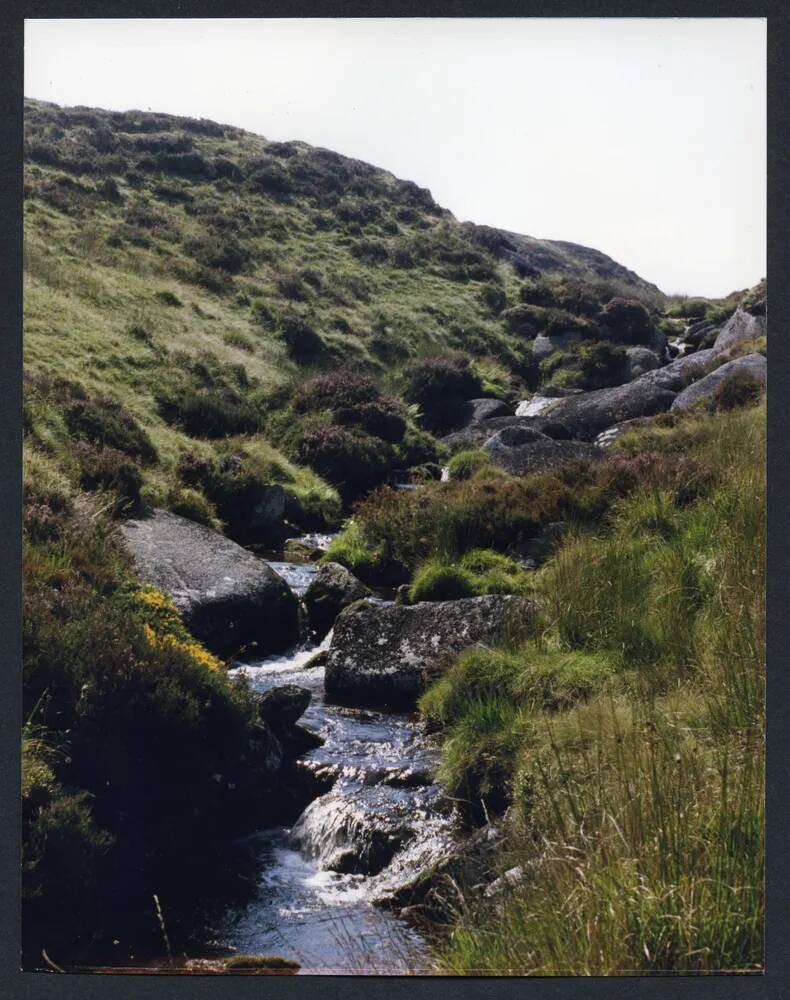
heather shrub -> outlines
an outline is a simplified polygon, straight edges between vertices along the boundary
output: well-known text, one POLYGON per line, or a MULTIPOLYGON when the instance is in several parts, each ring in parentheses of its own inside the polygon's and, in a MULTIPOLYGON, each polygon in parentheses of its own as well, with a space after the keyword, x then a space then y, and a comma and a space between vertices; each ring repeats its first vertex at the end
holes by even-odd
POLYGON ((349 502, 384 481, 389 469, 389 457, 385 444, 363 432, 334 426, 305 431, 299 446, 299 458, 328 482, 337 488, 344 501, 349 502))
POLYGON ((426 428, 433 431, 449 430, 457 419, 459 409, 466 400, 479 396, 482 389, 481 381, 471 368, 468 359, 460 356, 437 356, 415 362, 406 370, 404 395, 407 401, 419 407, 422 421, 426 428))
POLYGON ((604 307, 600 314, 600 322, 609 332, 612 340, 631 345, 649 343, 654 336, 655 330, 653 322, 647 309, 639 301, 620 298, 613 298, 604 307))
POLYGON ((508 302, 506 293, 500 286, 492 283, 487 283, 482 286, 480 292, 480 298, 484 305, 495 315, 499 315, 507 306, 508 302))
POLYGON ((117 513, 132 516, 140 513, 142 509, 141 487, 142 483, 142 474, 138 465, 121 451, 111 448, 96 447, 80 441, 73 450, 78 468, 79 485, 84 489, 90 491, 107 491, 116 495, 118 499, 114 509, 117 513))
POLYGON ((147 464, 156 461, 157 454, 148 434, 122 404, 103 396, 81 399, 76 399, 66 405, 64 412, 65 422, 71 434, 98 446, 113 448, 147 464))
POLYGON ((765 390, 764 385, 747 372, 735 372, 723 382, 718 385, 707 402, 708 409, 712 411, 721 410, 728 410, 743 406, 752 405, 759 401, 765 390))
POLYGON ((290 315, 282 318, 280 325, 280 334, 287 347, 290 357, 299 364, 308 364, 317 362, 324 354, 326 349, 323 340, 306 319, 297 315, 290 315))
POLYGON ((300 383, 294 390, 292 397, 294 409, 298 412, 306 412, 323 409, 336 410, 354 407, 376 401, 380 398, 380 391, 374 379, 367 375, 361 374, 349 369, 343 368, 315 376, 300 383))
POLYGON ((249 390, 254 388, 242 365, 224 364, 211 354, 203 354, 194 359, 179 355, 173 358, 181 367, 168 370, 156 395, 160 412, 165 420, 181 427, 191 436, 215 438, 259 430, 262 422, 261 413, 251 398, 249 390))
POLYGON ((351 407, 338 409, 334 414, 334 422, 339 425, 357 427, 369 434, 391 444, 398 444, 403 440, 407 426, 402 407, 395 399, 383 398, 377 401, 366 403, 351 407))

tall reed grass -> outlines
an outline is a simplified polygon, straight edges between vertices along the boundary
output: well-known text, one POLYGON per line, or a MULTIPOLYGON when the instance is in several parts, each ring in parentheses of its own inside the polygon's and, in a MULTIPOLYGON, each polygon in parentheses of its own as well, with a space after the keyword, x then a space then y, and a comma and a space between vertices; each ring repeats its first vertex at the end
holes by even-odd
POLYGON ((542 637, 507 653, 479 654, 474 665, 459 663, 423 698, 423 711, 445 730, 443 778, 484 797, 498 780, 507 791, 506 844, 498 860, 501 871, 516 869, 506 888, 490 897, 468 892, 452 933, 440 948, 440 967, 454 974, 545 975, 760 970, 763 962, 764 677, 765 507, 764 408, 759 407, 685 420, 680 427, 649 432, 650 447, 671 454, 690 453, 711 472, 709 492, 686 505, 657 486, 623 500, 596 531, 576 531, 539 576, 548 618, 542 637), (523 678, 545 674, 567 655, 596 658, 595 684, 571 689, 573 699, 538 699, 523 678))

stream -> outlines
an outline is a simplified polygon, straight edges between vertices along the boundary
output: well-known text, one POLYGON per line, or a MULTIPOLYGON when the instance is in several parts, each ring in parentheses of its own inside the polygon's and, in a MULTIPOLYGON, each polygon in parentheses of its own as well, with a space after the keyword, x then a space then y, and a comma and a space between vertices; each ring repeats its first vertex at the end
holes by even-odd
MULTIPOLYGON (((244 954, 279 954, 300 962, 302 974, 399 974, 431 971, 430 953, 421 935, 392 913, 372 904, 393 870, 409 871, 409 849, 422 851, 433 841, 438 845, 448 836, 451 823, 448 808, 432 778, 439 757, 414 716, 331 705, 324 700, 324 667, 309 665, 315 654, 328 648, 332 633, 319 645, 308 643, 288 653, 245 663, 233 672, 246 674, 252 687, 260 692, 289 683, 311 690, 312 700, 300 723, 323 736, 324 744, 306 754, 298 763, 330 790, 309 804, 292 828, 280 827, 255 833, 243 843, 258 855, 260 873, 252 901, 226 913, 217 929, 220 941, 244 954)), ((318 567, 266 559, 301 598, 318 567)))

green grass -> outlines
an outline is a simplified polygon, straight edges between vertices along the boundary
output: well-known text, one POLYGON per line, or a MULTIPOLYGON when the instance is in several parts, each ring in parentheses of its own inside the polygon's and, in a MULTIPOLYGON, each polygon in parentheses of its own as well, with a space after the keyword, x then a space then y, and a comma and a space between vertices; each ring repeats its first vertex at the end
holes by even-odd
POLYGON ((476 549, 468 551, 457 563, 437 556, 419 565, 414 575, 409 593, 409 600, 413 603, 432 600, 447 600, 491 594, 527 594, 531 588, 529 575, 513 560, 491 550, 476 549))
POLYGON ((764 407, 753 407, 687 420, 643 433, 668 456, 692 456, 716 471, 706 493, 685 504, 667 489, 638 492, 615 505, 598 529, 576 530, 538 575, 537 588, 544 601, 543 623, 533 641, 509 649, 466 652, 422 698, 421 711, 444 738, 440 776, 474 823, 509 806, 499 870, 522 866, 524 877, 490 901, 467 890, 451 934, 438 951, 441 970, 456 974, 626 974, 632 972, 754 970, 762 967, 763 891, 764 575, 764 407))

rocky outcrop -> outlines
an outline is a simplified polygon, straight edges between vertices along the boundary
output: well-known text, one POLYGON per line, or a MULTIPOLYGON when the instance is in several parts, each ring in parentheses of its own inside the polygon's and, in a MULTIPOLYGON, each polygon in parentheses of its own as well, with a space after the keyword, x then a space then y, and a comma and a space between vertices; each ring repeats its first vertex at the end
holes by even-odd
POLYGON ((754 340, 766 334, 766 316, 755 316, 739 307, 722 328, 717 337, 711 350, 714 355, 718 355, 728 350, 741 341, 754 340))
POLYGON ((758 352, 728 362, 692 384, 678 394, 672 406, 672 410, 680 410, 685 409, 697 402, 712 395, 718 387, 734 375, 747 375, 761 384, 765 384, 767 377, 767 365, 766 358, 758 352))
POLYGON ((337 563, 329 562, 321 567, 308 588, 303 599, 307 610, 309 625, 318 642, 327 635, 341 611, 350 604, 371 594, 370 590, 355 577, 351 573, 347 568, 337 563))
POLYGON ((525 475, 558 467, 570 461, 581 459, 597 460, 603 455, 595 445, 580 441, 568 440, 554 440, 533 428, 525 427, 511 427, 497 432, 486 441, 483 447, 495 463, 514 475, 525 475))
POLYGON ((535 604, 527 599, 509 595, 493 595, 452 601, 418 603, 411 606, 357 602, 346 609, 336 621, 326 665, 325 688, 329 697, 351 704, 371 704, 383 706, 412 706, 431 678, 462 650, 477 643, 493 643, 511 633, 526 631, 534 618, 535 604))
POLYGON ((591 441, 603 430, 617 423, 642 416, 651 416, 669 409, 674 399, 674 393, 648 382, 647 375, 630 383, 616 387, 597 390, 558 400, 554 405, 542 412, 541 417, 564 424, 575 438, 591 441))
POLYGON ((156 510, 150 518, 126 521, 120 528, 141 579, 168 593, 191 632, 211 650, 221 656, 230 656, 246 645, 256 643, 259 651, 265 653, 283 650, 298 640, 298 604, 289 587, 267 564, 237 544, 209 528, 163 510, 156 510))
POLYGON ((501 400, 490 398, 468 400, 461 408, 459 415, 458 428, 464 428, 477 423, 498 417, 509 417, 514 415, 514 409, 501 400))

